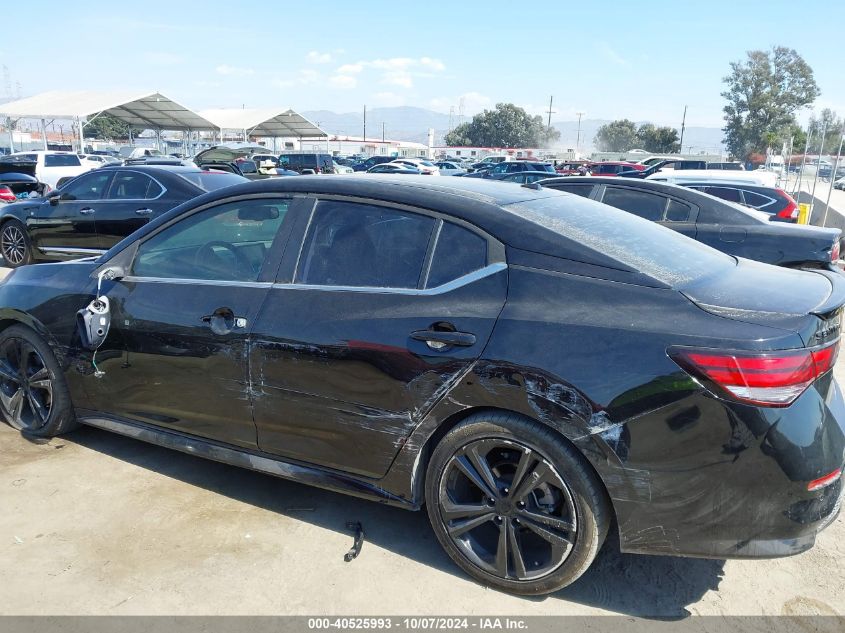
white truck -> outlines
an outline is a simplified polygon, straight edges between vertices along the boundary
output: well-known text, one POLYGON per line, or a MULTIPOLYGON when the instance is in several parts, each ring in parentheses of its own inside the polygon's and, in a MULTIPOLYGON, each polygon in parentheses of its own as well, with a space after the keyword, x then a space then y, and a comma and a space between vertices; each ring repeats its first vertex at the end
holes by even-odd
POLYGON ((52 189, 56 188, 59 180, 66 177, 74 177, 90 170, 91 166, 83 163, 77 154, 69 152, 44 150, 34 151, 17 152, 10 156, 20 156, 28 161, 35 162, 35 176, 39 181, 48 185, 52 189))

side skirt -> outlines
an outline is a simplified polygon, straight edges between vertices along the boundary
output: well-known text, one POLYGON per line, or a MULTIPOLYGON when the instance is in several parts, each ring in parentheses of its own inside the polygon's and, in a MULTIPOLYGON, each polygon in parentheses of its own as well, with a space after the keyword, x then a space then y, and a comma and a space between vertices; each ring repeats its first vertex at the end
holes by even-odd
POLYGON ((298 482, 410 510, 418 510, 418 506, 373 484, 346 474, 314 466, 284 461, 273 455, 236 448, 213 441, 172 431, 87 412, 78 411, 78 421, 83 424, 196 456, 298 482))

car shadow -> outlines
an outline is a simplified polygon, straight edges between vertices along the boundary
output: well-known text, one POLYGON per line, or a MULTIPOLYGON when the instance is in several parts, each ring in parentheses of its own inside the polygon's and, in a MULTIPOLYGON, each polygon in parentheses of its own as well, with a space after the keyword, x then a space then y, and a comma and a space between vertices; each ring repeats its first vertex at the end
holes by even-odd
MULTIPOLYGON (((282 515, 348 535, 352 546, 352 534, 345 524, 351 521, 361 521, 366 541, 454 576, 466 577, 440 547, 424 512, 411 512, 281 479, 174 451, 97 429, 85 427, 60 439, 233 499, 282 515)), ((683 618, 689 615, 687 606, 697 601, 709 590, 718 590, 725 561, 623 554, 619 552, 618 538, 611 534, 590 569, 572 585, 549 596, 524 598, 533 601, 556 599, 590 606, 625 615, 665 619, 683 618)), ((338 550, 338 558, 347 552, 338 550)))

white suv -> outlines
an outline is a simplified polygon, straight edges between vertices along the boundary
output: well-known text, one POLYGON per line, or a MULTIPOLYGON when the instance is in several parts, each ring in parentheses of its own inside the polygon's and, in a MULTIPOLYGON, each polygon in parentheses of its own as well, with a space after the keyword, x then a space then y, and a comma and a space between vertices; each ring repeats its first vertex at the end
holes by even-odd
POLYGON ((35 176, 39 181, 47 184, 52 188, 56 188, 58 181, 66 177, 74 177, 90 170, 92 166, 83 163, 77 155, 71 152, 49 151, 27 151, 14 153, 15 156, 23 156, 28 160, 36 163, 35 176))

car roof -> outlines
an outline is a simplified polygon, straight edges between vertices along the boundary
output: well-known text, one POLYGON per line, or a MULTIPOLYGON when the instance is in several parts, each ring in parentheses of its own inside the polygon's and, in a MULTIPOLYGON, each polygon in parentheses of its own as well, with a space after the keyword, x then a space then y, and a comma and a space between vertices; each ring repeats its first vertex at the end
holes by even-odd
POLYGON ((151 165, 140 163, 142 164, 132 164, 128 165, 116 164, 107 165, 97 168, 96 172, 107 171, 112 171, 126 169, 142 172, 148 172, 155 173, 164 171, 178 173, 203 173, 207 171, 195 166, 176 164, 171 165, 167 164, 151 165))

